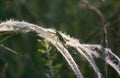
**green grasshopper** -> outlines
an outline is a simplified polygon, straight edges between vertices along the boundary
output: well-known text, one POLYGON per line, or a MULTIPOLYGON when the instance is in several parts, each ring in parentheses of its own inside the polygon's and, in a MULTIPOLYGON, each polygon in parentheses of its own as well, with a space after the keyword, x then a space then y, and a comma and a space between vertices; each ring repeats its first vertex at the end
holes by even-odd
POLYGON ((66 41, 69 41, 67 39, 63 38, 61 34, 60 34, 57 30, 56 35, 58 38, 62 43, 65 48, 70 50, 70 51, 74 52, 74 50, 71 50, 73 49, 65 45, 66 43, 66 41))
POLYGON ((66 41, 61 35, 57 30, 56 35, 60 41, 64 44, 66 43, 66 41))

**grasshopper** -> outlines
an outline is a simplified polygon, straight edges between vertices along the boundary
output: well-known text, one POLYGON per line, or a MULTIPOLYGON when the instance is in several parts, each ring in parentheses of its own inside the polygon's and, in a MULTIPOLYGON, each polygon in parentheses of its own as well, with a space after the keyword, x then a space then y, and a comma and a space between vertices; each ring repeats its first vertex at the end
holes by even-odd
POLYGON ((67 39, 63 38, 61 34, 60 34, 57 30, 56 35, 58 38, 62 43, 65 48, 71 50, 69 51, 75 52, 73 49, 65 45, 66 43, 66 41, 69 41, 67 39))
POLYGON ((66 43, 66 41, 61 35, 57 30, 56 35, 60 41, 64 44, 66 43))

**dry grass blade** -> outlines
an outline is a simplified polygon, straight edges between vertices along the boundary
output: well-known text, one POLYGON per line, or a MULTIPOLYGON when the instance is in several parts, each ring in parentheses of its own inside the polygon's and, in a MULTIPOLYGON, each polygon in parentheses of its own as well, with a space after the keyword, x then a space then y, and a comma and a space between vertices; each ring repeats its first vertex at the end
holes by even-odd
POLYGON ((65 42, 64 43, 58 39, 56 35, 55 34, 57 31, 54 29, 49 29, 43 28, 37 25, 31 24, 26 22, 22 22, 10 20, 11 21, 2 22, 0 25, 0 32, 10 32, 12 31, 14 33, 22 33, 33 32, 40 37, 44 38, 48 41, 53 45, 56 47, 56 48, 62 55, 66 60, 69 65, 74 72, 77 77, 78 78, 83 78, 83 76, 80 71, 76 63, 71 55, 67 49, 66 46, 68 47, 72 47, 76 49, 89 63, 90 64, 97 75, 97 78, 102 78, 98 68, 95 62, 93 57, 95 56, 95 57, 103 59, 104 61, 116 70, 119 75, 120 75, 120 58, 113 53, 110 49, 102 47, 101 45, 97 44, 81 44, 78 39, 76 39, 72 37, 70 37, 70 36, 60 32, 59 33, 65 40, 65 42))
POLYGON ((92 55, 98 58, 99 58, 103 59, 106 63, 115 69, 115 72, 116 70, 119 75, 120 75, 120 58, 112 52, 109 48, 105 48, 105 52, 102 52, 102 48, 103 50, 102 46, 97 44, 93 45, 88 44, 84 44, 83 46, 91 50, 92 50, 91 53, 92 55), (105 55, 100 55, 103 54, 105 55), (103 53, 100 53, 101 52, 103 53))

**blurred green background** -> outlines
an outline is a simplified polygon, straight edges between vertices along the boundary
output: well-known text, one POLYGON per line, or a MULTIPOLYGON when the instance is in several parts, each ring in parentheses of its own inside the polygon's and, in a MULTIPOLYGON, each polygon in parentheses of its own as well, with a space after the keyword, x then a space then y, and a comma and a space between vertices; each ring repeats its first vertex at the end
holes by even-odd
MULTIPOLYGON (((50 28, 54 28, 58 30, 66 33, 72 36, 73 37, 78 38, 81 42, 82 43, 93 43, 100 44, 102 39, 103 33, 100 17, 93 11, 83 6, 83 4, 79 1, 81 0, 0 0, 0 22, 5 21, 11 19, 30 22, 31 23, 39 25, 43 27, 50 28)), ((20 54, 15 54, 10 52, 3 47, 0 47, 0 78, 76 78, 73 72, 67 64, 60 53, 48 42, 43 39, 41 41, 37 41, 38 37, 36 35, 35 37, 33 33, 29 33, 25 34, 16 34, 7 40, 1 43, 0 44, 3 44, 8 47, 18 52, 20 54)), ((120 57, 120 0, 104 0, 106 1, 98 0, 87 0, 91 3, 90 4, 95 6, 96 7, 102 12, 105 17, 105 24, 109 24, 107 28, 108 32, 108 44, 112 51, 120 57)), ((93 74, 94 72, 86 61, 79 56, 71 52, 77 63, 80 67, 81 72, 82 72, 85 77, 86 78, 96 78, 96 74, 93 74)), ((111 67, 107 65, 107 71, 105 71, 105 64, 102 60, 98 59, 96 59, 99 69, 100 67, 100 71, 103 75, 103 78, 107 77, 108 75, 108 78, 120 78, 116 72, 111 67)), ((4 39, 4 38, 9 35, 5 34, 7 35, 0 35, 0 40, 4 39)))

